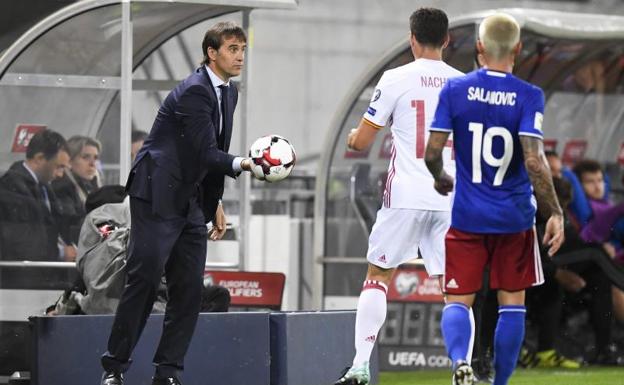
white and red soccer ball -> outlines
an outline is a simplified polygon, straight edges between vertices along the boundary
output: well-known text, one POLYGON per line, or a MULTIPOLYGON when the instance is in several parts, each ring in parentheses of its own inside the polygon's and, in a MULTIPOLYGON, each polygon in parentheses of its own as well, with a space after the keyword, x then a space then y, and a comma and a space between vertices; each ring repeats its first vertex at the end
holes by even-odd
POLYGON ((250 151, 250 156, 254 163, 254 167, 260 167, 264 175, 264 179, 269 182, 276 182, 285 179, 290 173, 294 167, 296 160, 295 150, 288 140, 281 136, 277 135, 268 135, 257 139, 251 146, 250 151))

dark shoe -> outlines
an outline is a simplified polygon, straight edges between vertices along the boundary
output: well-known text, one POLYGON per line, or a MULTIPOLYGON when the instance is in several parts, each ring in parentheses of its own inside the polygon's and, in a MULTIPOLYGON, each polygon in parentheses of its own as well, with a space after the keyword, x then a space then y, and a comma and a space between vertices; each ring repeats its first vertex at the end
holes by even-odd
POLYGON ((154 377, 152 381, 152 385, 182 385, 178 378, 174 377, 158 378, 154 377))
POLYGON ((473 371, 474 381, 488 384, 492 384, 494 380, 494 372, 490 355, 486 354, 483 358, 473 359, 471 364, 473 371))
POLYGON ((110 372, 104 372, 102 376, 101 385, 123 385, 123 375, 122 373, 110 372))

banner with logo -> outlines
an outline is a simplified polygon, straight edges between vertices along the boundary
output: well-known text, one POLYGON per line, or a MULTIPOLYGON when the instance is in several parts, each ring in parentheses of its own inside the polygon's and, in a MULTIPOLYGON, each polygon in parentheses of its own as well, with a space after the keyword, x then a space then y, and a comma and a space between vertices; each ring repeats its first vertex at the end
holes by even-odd
POLYGON ((546 137, 543 141, 544 151, 556 151, 558 140, 556 139, 548 139, 546 137))
POLYGON ((433 369, 450 368, 453 364, 448 357, 444 347, 416 347, 394 346, 381 346, 379 349, 379 363, 381 371, 412 371, 422 369, 433 369))
POLYGON ((14 138, 12 144, 11 152, 16 153, 25 153, 32 137, 39 132, 45 129, 46 127, 45 125, 35 124, 18 124, 15 130, 14 138))
POLYGON ((423 266, 409 266, 398 269, 394 276, 388 291, 388 301, 409 302, 434 302, 439 303, 443 302, 443 298, 439 283, 437 278, 428 277, 427 273, 423 266))
POLYGON ((206 270, 204 274, 204 285, 218 285, 224 287, 229 290, 231 297, 231 305, 243 307, 259 307, 275 309, 281 309, 282 298, 285 282, 285 275, 281 273, 261 272, 216 271, 212 271, 206 270))
POLYGON ((588 144, 586 139, 571 139, 566 142, 561 158, 563 164, 569 166, 573 165, 584 157, 588 144))

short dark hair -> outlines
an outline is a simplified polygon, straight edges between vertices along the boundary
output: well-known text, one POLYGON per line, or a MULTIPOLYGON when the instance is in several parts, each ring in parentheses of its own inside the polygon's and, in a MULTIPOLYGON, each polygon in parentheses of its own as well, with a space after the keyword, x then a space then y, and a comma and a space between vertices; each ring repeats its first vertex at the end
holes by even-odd
POLYGON ((140 130, 132 130, 131 135, 131 143, 134 143, 139 141, 143 141, 147 138, 148 134, 147 132, 140 130))
POLYGON ((125 190, 125 186, 117 185, 106 185, 95 190, 88 195, 85 202, 85 209, 87 213, 105 204, 116 203, 121 203, 126 198, 127 194, 125 190))
POLYGON ((410 27, 411 33, 415 38, 417 42, 423 45, 437 48, 442 47, 446 39, 448 32, 448 18, 444 11, 434 8, 420 8, 410 15, 410 27))
POLYGON ((207 65, 210 61, 207 52, 209 47, 218 50, 226 38, 234 37, 241 41, 246 42, 247 38, 244 29, 232 22, 228 21, 226 22, 220 22, 216 24, 206 32, 202 44, 203 59, 200 65, 207 65))
POLYGON ((574 166, 573 170, 579 179, 582 179, 583 174, 588 173, 602 172, 602 168, 599 162, 595 160, 591 159, 582 159, 574 166))
POLYGON ((66 141, 62 135, 52 130, 46 129, 34 135, 29 142, 26 152, 26 159, 33 159, 37 153, 43 153, 45 159, 49 160, 55 157, 60 150, 68 152, 66 141))

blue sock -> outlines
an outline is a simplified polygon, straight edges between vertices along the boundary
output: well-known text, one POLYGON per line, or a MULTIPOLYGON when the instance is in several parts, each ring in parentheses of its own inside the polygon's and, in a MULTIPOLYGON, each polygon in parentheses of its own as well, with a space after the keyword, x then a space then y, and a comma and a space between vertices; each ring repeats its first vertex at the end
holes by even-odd
POLYGON ((516 366, 519 354, 524 337, 525 329, 525 318, 526 310, 525 306, 517 305, 508 305, 504 306, 500 306, 498 320, 494 338, 494 363, 495 375, 493 385, 506 385, 516 366))
POLYGON ((469 309, 465 304, 457 302, 447 303, 443 310, 441 322, 441 328, 448 354, 454 366, 458 360, 469 361, 467 356, 473 331, 470 319, 469 309))

